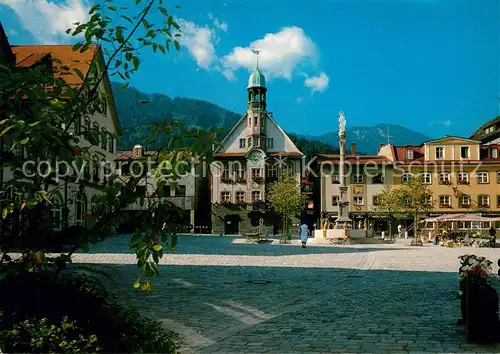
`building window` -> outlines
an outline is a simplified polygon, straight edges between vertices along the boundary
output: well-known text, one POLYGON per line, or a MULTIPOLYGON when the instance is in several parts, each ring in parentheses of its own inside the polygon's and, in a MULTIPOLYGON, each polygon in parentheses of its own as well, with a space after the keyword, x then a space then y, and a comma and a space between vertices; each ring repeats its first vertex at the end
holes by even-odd
POLYGON ((380 196, 377 195, 373 196, 372 202, 373 206, 378 206, 379 204, 379 197, 380 196))
POLYGON ((363 197, 361 196, 357 196, 353 197, 353 205, 358 206, 360 206, 364 205, 363 197))
POLYGON ((422 183, 427 184, 431 184, 432 182, 432 180, 431 173, 427 172, 425 172, 421 174, 422 183))
POLYGON ((426 195, 428 196, 424 196, 424 201, 423 199, 424 204, 429 205, 427 206, 432 206, 432 196, 430 195, 426 195))
POLYGON ((108 136, 108 135, 105 129, 103 127, 101 130, 101 148, 104 150, 106 150, 108 146, 108 140, 107 142, 108 136))
POLYGON ((439 175, 439 183, 442 184, 450 184, 451 182, 451 174, 447 172, 441 172, 439 175))
POLYGON ((470 150, 468 146, 462 146, 460 150, 460 155, 462 159, 466 159, 470 158, 470 150))
POLYGON ((450 208, 451 206, 451 200, 450 196, 446 195, 443 195, 439 197, 440 203, 440 208, 450 208))
POLYGON ((355 174, 354 177, 354 182, 352 183, 357 184, 363 184, 363 175, 361 174, 355 174))
POLYGON ((485 129, 485 134, 489 134, 495 131, 495 130, 494 126, 491 126, 485 129))
POLYGON ((252 201, 253 203, 257 202, 261 200, 261 192, 259 191, 252 191, 252 201))
POLYGON ((469 195, 467 195, 463 194, 459 196, 459 207, 462 208, 469 208, 471 203, 471 200, 469 195))
POLYGON ((76 225, 80 227, 84 227, 86 226, 85 215, 87 211, 87 201, 86 197, 83 193, 79 193, 75 196, 76 212, 75 219, 76 225))
POLYGON ((494 159, 498 158, 498 150, 496 148, 492 148, 494 149, 491 149, 491 158, 496 158, 494 159))
POLYGON ((414 151, 412 150, 406 150, 406 159, 408 160, 412 160, 414 157, 414 151))
POLYGON ((260 141, 258 137, 253 137, 253 146, 258 147, 260 147, 260 141))
POLYGON ((272 138, 267 138, 267 148, 273 148, 274 146, 274 139, 272 138))
POLYGON ((278 175, 278 166, 275 160, 274 159, 273 163, 268 164, 267 172, 267 176, 272 178, 276 178, 278 175))
POLYGON ((251 146, 252 148, 252 140, 249 136, 249 138, 247 138, 248 145, 247 143, 249 149, 251 146))
POLYGON ((99 137, 100 133, 99 126, 97 122, 94 122, 93 124, 92 139, 91 143, 94 145, 98 145, 99 143, 99 137))
POLYGON ((245 203, 245 192, 243 191, 237 191, 236 194, 236 202, 241 204, 244 203, 245 203))
POLYGON ((114 151, 114 139, 113 135, 109 134, 108 143, 108 151, 111 153, 115 152, 114 151))
POLYGON ((497 184, 500 184, 500 171, 497 171, 496 175, 497 177, 497 184))
POLYGON ((257 178, 261 178, 262 177, 261 174, 261 169, 259 168, 252 168, 252 177, 253 179, 257 178))
POLYGON ((436 159, 444 159, 444 147, 436 147, 435 149, 435 153, 436 159))
POLYGON ((490 202, 489 197, 488 195, 481 195, 479 196, 478 197, 478 203, 479 207, 488 208, 490 206, 490 202))
POLYGON ((500 195, 498 195, 497 198, 497 208, 500 208, 500 195))
POLYGON ((332 198, 332 206, 338 206, 339 200, 339 196, 335 195, 333 195, 332 198))
POLYGON ((186 196, 186 185, 177 185, 176 189, 175 190, 175 196, 186 196))
POLYGON ((480 184, 485 184, 489 183, 489 173, 485 171, 481 171, 477 173, 477 183, 480 184))
POLYGON ((239 147, 241 148, 245 148, 246 146, 246 140, 245 138, 241 138, 240 140, 239 138, 239 147))
POLYGON ((135 190, 136 194, 140 197, 145 197, 147 196, 146 193, 147 190, 146 185, 138 185, 135 188, 135 190))
POLYGON ((224 203, 229 203, 230 201, 230 192, 226 191, 222 192, 221 193, 221 202, 224 203))
POLYGON ((403 173, 401 177, 401 180, 403 184, 409 183, 413 178, 413 174, 411 173, 403 173))
POLYGON ((258 126, 258 122, 259 118, 256 114, 254 117, 254 126, 257 127, 258 126))
POLYGON ((229 164, 225 163, 223 165, 222 175, 222 179, 226 180, 230 178, 230 173, 229 164))
POLYGON ((340 179, 339 174, 335 173, 333 175, 332 173, 331 179, 331 183, 334 184, 338 184, 340 183, 340 179))
POLYGON ((57 195, 53 195, 50 199, 51 204, 52 204, 50 209, 51 213, 51 226, 53 230, 61 230, 62 226, 62 203, 61 198, 57 195))
POLYGON ((384 183, 383 174, 381 173, 379 173, 375 175, 372 179, 372 183, 375 184, 382 184, 384 183))
POLYGON ((457 175, 457 183, 460 184, 469 184, 469 176, 468 172, 459 172, 457 175))
POLYGON ((294 172, 294 167, 292 162, 287 162, 286 164, 282 165, 282 173, 285 174, 293 174, 294 172))

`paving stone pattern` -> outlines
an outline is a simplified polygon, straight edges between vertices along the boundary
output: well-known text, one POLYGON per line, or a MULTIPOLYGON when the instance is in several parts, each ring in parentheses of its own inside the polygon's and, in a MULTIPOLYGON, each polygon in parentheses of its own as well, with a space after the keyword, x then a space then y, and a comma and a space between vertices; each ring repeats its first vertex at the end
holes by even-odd
POLYGON ((369 353, 399 353, 500 352, 500 346, 482 346, 466 342, 462 328, 455 324, 460 315, 460 302, 457 298, 459 255, 469 253, 482 255, 496 262, 500 255, 497 249, 467 248, 445 248, 433 246, 410 247, 407 240, 390 245, 310 246, 306 250, 297 245, 245 244, 234 244, 235 239, 230 237, 181 237, 175 254, 167 254, 162 261, 161 276, 153 279, 154 291, 150 294, 137 293, 130 285, 138 274, 134 257, 128 253, 128 236, 122 236, 106 240, 93 249, 91 254, 77 254, 74 262, 97 263, 109 270, 115 280, 111 285, 123 302, 136 307, 145 314, 162 320, 166 327, 179 332, 183 340, 182 353, 310 353, 314 352, 369 353))

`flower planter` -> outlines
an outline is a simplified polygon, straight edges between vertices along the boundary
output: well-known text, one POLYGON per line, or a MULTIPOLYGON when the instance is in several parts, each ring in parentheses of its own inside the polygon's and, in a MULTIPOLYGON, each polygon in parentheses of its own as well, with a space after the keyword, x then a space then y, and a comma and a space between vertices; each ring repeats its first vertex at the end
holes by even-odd
POLYGON ((483 257, 478 257, 474 255, 465 255, 460 257, 461 265, 459 270, 460 278, 459 286, 461 295, 461 305, 462 320, 458 322, 465 324, 467 340, 475 342, 482 343, 500 342, 500 321, 497 313, 498 309, 498 296, 497 292, 491 285, 488 277, 491 272, 491 262, 483 257))

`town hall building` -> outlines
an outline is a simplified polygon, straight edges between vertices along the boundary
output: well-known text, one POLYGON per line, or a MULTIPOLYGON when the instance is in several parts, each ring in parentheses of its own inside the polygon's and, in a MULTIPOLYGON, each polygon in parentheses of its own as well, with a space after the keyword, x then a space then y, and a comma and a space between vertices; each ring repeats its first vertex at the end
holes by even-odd
POLYGON ((212 233, 237 234, 252 232, 260 232, 265 235, 280 233, 281 224, 280 219, 266 207, 266 194, 271 183, 276 181, 279 175, 284 172, 292 173, 300 184, 303 154, 292 141, 275 120, 272 113, 267 111, 267 90, 265 77, 257 67, 252 73, 249 78, 247 90, 247 111, 230 131, 216 150, 211 170, 212 233))

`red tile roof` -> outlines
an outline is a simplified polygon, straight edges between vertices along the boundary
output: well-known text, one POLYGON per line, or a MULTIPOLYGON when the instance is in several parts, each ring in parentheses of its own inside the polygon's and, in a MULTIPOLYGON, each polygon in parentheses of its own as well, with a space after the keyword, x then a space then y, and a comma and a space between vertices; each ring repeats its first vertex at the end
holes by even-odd
MULTIPOLYGON (((349 155, 345 155, 345 161, 351 163, 391 163, 391 160, 384 156, 376 155, 353 155, 347 154, 349 155)), ((340 154, 320 154, 317 156, 321 156, 323 158, 320 163, 323 164, 332 163, 336 163, 340 162, 340 154)))
POLYGON ((92 45, 87 51, 81 53, 78 51, 73 51, 73 45, 12 45, 11 49, 15 56, 16 62, 16 66, 20 67, 29 68, 42 60, 48 58, 55 59, 59 59, 62 63, 52 62, 55 69, 54 76, 63 78, 68 84, 77 86, 83 83, 81 79, 74 71, 75 68, 79 69, 85 77, 89 70, 96 52, 100 48, 96 45, 92 45), (61 69, 61 65, 69 67, 69 71, 63 72, 61 69))

